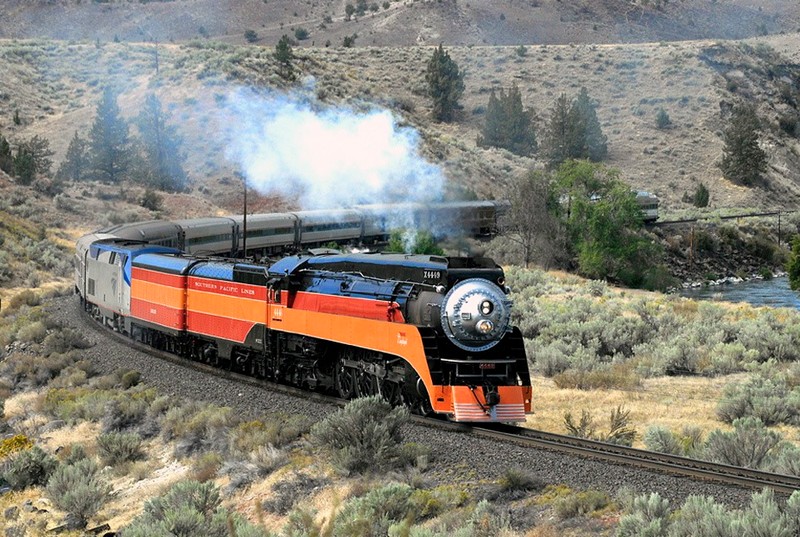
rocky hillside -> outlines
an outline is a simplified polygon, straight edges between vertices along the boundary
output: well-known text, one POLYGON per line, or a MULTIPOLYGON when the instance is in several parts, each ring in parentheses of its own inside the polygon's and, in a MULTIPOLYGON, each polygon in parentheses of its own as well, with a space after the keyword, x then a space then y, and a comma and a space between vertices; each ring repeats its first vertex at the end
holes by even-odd
MULTIPOLYGON (((0 58, 6 75, 0 78, 0 132, 14 144, 38 134, 49 139, 58 165, 74 132, 87 135, 103 86, 111 83, 121 88, 120 105, 126 117, 136 116, 146 94, 154 91, 164 103, 183 136, 193 193, 204 210, 228 212, 240 204, 241 188, 232 178, 241 165, 230 157, 237 144, 231 122, 231 97, 244 87, 277 90, 277 95, 360 117, 369 110, 391 110, 397 130, 406 127, 418 132, 421 156, 442 169, 448 181, 474 189, 481 196, 501 197, 513 176, 542 164, 538 158, 521 158, 501 150, 477 148, 476 142, 491 89, 519 85, 525 106, 536 110, 540 132, 555 100, 563 92, 573 97, 583 85, 598 103, 598 114, 609 145, 608 164, 617 167, 632 186, 659 194, 668 213, 689 207, 681 198, 702 182, 711 190, 711 207, 796 208, 800 197, 800 146, 794 132, 786 132, 786 122, 796 122, 800 71, 794 57, 781 52, 797 49, 797 34, 738 42, 704 41, 626 45, 542 45, 522 47, 452 47, 447 49, 466 75, 462 109, 456 122, 444 125, 430 120, 430 103, 425 94, 424 71, 431 47, 377 48, 297 48, 297 81, 289 85, 278 76, 272 46, 236 46, 201 40, 184 45, 0 40, 0 58), (723 179, 716 165, 722 154, 722 131, 735 102, 754 102, 764 123, 762 143, 770 158, 765 188, 744 188, 723 179), (670 115, 671 129, 657 129, 655 116, 662 107, 670 115), (21 119, 19 126, 12 119, 17 110, 21 119)), ((349 160, 366 159, 359 141, 341 150, 349 160)), ((265 207, 284 208, 293 200, 268 198, 265 207)), ((307 137, 296 133, 298 142, 307 137)))
POLYGON ((235 2, 222 2, 211 0, 172 0, 152 1, 130 0, 6 0, 0 24, 0 37, 15 38, 47 37, 68 40, 102 40, 180 42, 195 38, 209 38, 242 45, 246 29, 256 32, 255 40, 263 44, 274 44, 282 34, 301 28, 309 33, 304 45, 341 44, 345 36, 359 35, 355 46, 405 46, 445 44, 454 46, 483 45, 625 43, 709 39, 741 39, 761 35, 796 31, 800 25, 800 6, 792 0, 570 0, 500 0, 467 2, 455 0, 318 0, 303 2, 283 0, 243 0, 235 2), (356 8, 351 16, 347 16, 347 3, 356 8))

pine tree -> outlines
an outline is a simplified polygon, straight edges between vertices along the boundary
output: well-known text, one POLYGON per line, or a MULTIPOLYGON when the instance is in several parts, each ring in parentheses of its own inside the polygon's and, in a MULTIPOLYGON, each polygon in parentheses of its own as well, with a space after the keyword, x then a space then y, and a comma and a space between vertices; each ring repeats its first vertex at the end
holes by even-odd
POLYGON ((550 113, 550 117, 545 134, 545 151, 549 166, 554 168, 569 159, 571 155, 571 147, 576 144, 571 140, 574 135, 574 131, 571 124, 570 109, 570 104, 567 98, 566 94, 562 93, 556 101, 550 113))
POLYGON ((278 72, 280 76, 286 80, 294 80, 294 69, 292 63, 294 56, 289 38, 285 33, 280 39, 275 48, 274 56, 279 65, 278 66, 278 72))
POLYGON ((725 178, 739 184, 750 186, 760 181, 762 174, 767 168, 767 156, 758 143, 760 122, 753 106, 742 105, 735 108, 729 124, 724 133, 723 159, 719 166, 725 178))
POLYGON ((36 170, 33 155, 22 146, 18 148, 17 154, 14 159, 14 175, 18 184, 23 185, 30 185, 35 178, 36 170))
POLYGON ((569 159, 586 159, 596 162, 604 159, 607 155, 607 138, 603 133, 596 112, 596 105, 590 97, 586 88, 582 88, 577 97, 569 104, 566 95, 562 94, 556 102, 552 111, 546 132, 545 143, 545 150, 549 165, 554 168, 569 159))
POLYGON ((463 73, 459 72, 458 66, 441 45, 434 51, 427 65, 426 80, 428 87, 428 93, 433 102, 433 117, 440 121, 451 121, 454 117, 454 111, 458 106, 458 102, 464 91, 463 73))
POLYGON ((582 87, 577 98, 573 102, 570 112, 573 118, 573 129, 575 129, 575 139, 576 145, 573 150, 572 158, 587 158, 593 162, 599 162, 607 157, 607 138, 602 132, 596 112, 597 104, 592 101, 586 88, 582 87))
POLYGON ((76 130, 70 143, 64 160, 61 164, 56 174, 56 178, 60 180, 80 181, 86 178, 86 174, 88 165, 88 141, 79 136, 76 130))
POLYGON ((12 175, 14 166, 14 160, 10 145, 8 141, 4 136, 0 135, 0 170, 12 175))
POLYGON ((52 161, 50 158, 54 153, 50 148, 49 139, 36 135, 30 139, 21 143, 19 148, 24 148, 25 152, 29 154, 33 160, 34 168, 34 172, 43 175, 49 175, 52 167, 52 161))
POLYGON ((149 94, 146 98, 143 108, 136 120, 141 137, 143 152, 143 178, 146 184, 160 189, 176 191, 183 189, 186 183, 186 174, 183 168, 183 157, 180 150, 181 142, 175 126, 167 125, 168 117, 162 108, 161 103, 155 94, 149 94))
MULTIPOLYGON (((489 98, 486 111, 486 117, 484 125, 480 135, 478 136, 477 143, 478 147, 500 147, 505 148, 507 144, 505 125, 505 116, 501 100, 497 97, 494 89, 492 89, 489 98)), ((501 97, 503 90, 501 89, 501 97)))
POLYGON ((478 139, 478 145, 482 147, 491 146, 504 148, 516 154, 528 156, 538 148, 533 123, 533 110, 523 110, 521 95, 518 87, 514 84, 507 94, 502 88, 498 98, 493 90, 490 95, 484 129, 478 139))
POLYGON ((97 111, 97 116, 89 134, 90 169, 93 177, 99 180, 114 183, 120 182, 124 175, 130 171, 131 159, 131 153, 127 122, 121 116, 117 101, 117 93, 110 87, 106 87, 97 111))

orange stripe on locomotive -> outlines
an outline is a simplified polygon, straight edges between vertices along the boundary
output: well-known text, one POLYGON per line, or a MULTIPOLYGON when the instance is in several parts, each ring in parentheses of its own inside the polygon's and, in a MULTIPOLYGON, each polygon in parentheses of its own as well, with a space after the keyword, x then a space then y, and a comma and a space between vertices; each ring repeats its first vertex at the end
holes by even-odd
MULTIPOLYGON (((131 288, 131 315, 138 319, 179 331, 184 331, 186 326, 185 309, 186 302, 185 283, 185 276, 160 272, 156 269, 150 269, 135 265, 132 269, 131 288)), ((148 260, 136 260, 143 263, 148 260)))
POLYGON ((188 280, 187 299, 187 330, 192 333, 243 343, 254 326, 266 324, 266 288, 264 287, 213 279, 190 276, 188 280))

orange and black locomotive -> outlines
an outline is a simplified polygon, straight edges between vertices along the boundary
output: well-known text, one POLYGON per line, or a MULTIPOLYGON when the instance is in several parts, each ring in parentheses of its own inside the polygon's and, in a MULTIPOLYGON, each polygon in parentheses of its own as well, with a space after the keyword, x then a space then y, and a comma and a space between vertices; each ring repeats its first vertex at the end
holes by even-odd
POLYGON ((91 235, 79 240, 76 286, 84 307, 94 318, 139 341, 196 360, 289 384, 335 392, 345 398, 379 394, 396 405, 405 405, 421 413, 444 414, 457 421, 522 422, 531 409, 531 382, 521 333, 510 324, 511 308, 501 269, 490 259, 391 254, 346 254, 330 251, 287 256, 267 266, 236 260, 188 256, 172 248, 128 240, 91 235))

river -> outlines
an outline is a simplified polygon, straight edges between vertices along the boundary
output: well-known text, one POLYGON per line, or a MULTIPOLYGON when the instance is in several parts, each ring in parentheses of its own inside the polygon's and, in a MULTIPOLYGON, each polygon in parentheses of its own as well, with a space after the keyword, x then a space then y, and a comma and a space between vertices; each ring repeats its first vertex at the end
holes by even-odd
POLYGON ((680 294, 689 298, 709 300, 719 300, 735 302, 746 302, 756 306, 789 307, 796 309, 800 308, 800 293, 791 290, 789 286, 788 277, 783 276, 767 280, 755 280, 734 284, 727 284, 683 290, 680 294))

